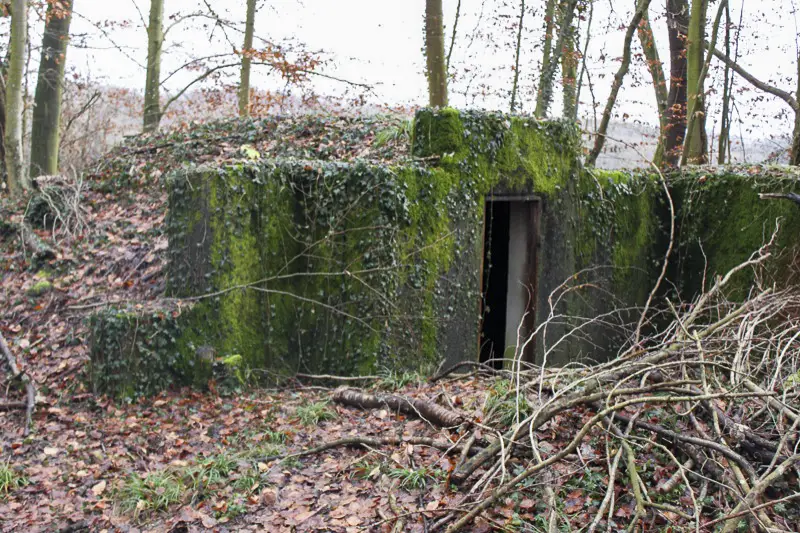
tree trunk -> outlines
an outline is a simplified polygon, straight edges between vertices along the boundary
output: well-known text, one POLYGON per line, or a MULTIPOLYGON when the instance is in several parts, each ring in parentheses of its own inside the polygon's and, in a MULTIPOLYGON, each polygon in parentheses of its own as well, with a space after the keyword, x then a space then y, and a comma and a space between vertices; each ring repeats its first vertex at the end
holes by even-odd
POLYGON ((570 26, 561 30, 565 32, 563 49, 561 53, 562 84, 563 106, 563 118, 572 121, 576 121, 578 108, 577 95, 578 61, 578 55, 576 47, 576 27, 571 23, 570 26))
POLYGON ((559 26, 558 39, 549 57, 549 62, 543 68, 539 88, 539 92, 537 100, 537 117, 544 117, 547 115, 553 92, 553 84, 558 64, 559 64, 567 37, 571 34, 570 30, 577 5, 577 0, 565 0, 564 3, 559 5, 559 26))
POLYGON ((13 0, 12 4, 10 57, 6 90, 6 126, 4 138, 5 148, 5 157, 9 190, 13 196, 20 196, 26 193, 31 187, 30 180, 24 169, 24 159, 22 142, 23 138, 23 116, 24 104, 22 94, 22 90, 26 52, 27 28, 27 0, 13 0))
POLYGON ((37 84, 34 99, 31 139, 31 177, 58 174, 61 104, 62 98, 65 63, 73 4, 72 0, 62 0, 61 5, 52 4, 48 5, 37 84))
POLYGON ((6 158, 5 144, 3 141, 5 137, 6 125, 6 106, 5 102, 7 86, 8 72, 8 66, 10 62, 10 54, 11 42, 9 37, 9 42, 6 51, 6 55, 3 62, 0 66, 0 183, 6 182, 7 177, 5 156, 6 158))
MULTIPOLYGON (((795 109, 795 123, 793 135, 793 142, 790 157, 790 164, 796 166, 800 166, 800 108, 795 109)), ((797 63, 798 76, 796 96, 797 102, 800 103, 800 54, 798 54, 797 63)))
POLYGON ((253 44, 254 23, 256 0, 247 0, 247 9, 244 42, 242 51, 241 74, 238 98, 238 106, 239 116, 244 117, 250 115, 250 84, 251 56, 253 44))
POLYGON ((705 56, 704 52, 706 13, 708 0, 692 0, 688 32, 687 54, 687 129, 684 147, 684 161, 693 164, 703 164, 708 162, 707 153, 707 137, 705 129, 705 112, 702 73, 705 56))
POLYGON ((426 16, 425 45, 427 64, 427 73, 429 89, 429 106, 434 107, 446 107, 448 102, 447 87, 447 76, 445 60, 443 25, 442 0, 426 0, 426 16))
POLYGON ((161 118, 160 103, 160 73, 162 46, 164 37, 163 27, 163 0, 151 0, 148 30, 148 46, 146 79, 143 114, 143 132, 150 132, 157 129, 161 118))
POLYGON ((688 26, 689 19, 688 0, 667 0, 667 18, 670 53, 670 84, 666 109, 666 133, 664 143, 664 149, 663 166, 674 167, 678 165, 686 129, 687 87, 687 59, 686 55, 687 39, 685 30, 688 26))
POLYGON ((662 64, 658 52, 648 14, 645 12, 638 28, 637 34, 645 57, 652 81, 656 99, 660 130, 654 163, 660 167, 663 158, 664 144, 666 135, 668 90, 662 64))
POLYGON ((547 107, 543 99, 545 79, 545 72, 548 71, 551 59, 553 35, 555 30, 555 14, 556 0, 547 0, 545 15, 545 34, 543 46, 543 52, 540 75, 540 82, 537 91, 537 99, 534 114, 536 117, 541 118, 545 116, 547 107))
MULTIPOLYGON (((720 132, 718 140, 718 154, 717 163, 721 165, 725 164, 727 151, 729 147, 730 125, 730 99, 732 96, 732 79, 730 66, 726 64, 724 70, 722 105, 720 132)), ((726 16, 725 39, 725 53, 730 58, 730 31, 731 27, 730 12, 729 6, 726 5, 725 10, 726 16)))
POLYGON ((595 141, 592 149, 587 159, 588 166, 594 166, 604 145, 611 116, 618 94, 629 68, 631 57, 631 47, 633 35, 642 19, 650 4, 650 0, 640 0, 632 19, 627 29, 623 46, 623 55, 621 64, 614 78, 610 94, 606 103, 600 126, 595 135, 595 141))

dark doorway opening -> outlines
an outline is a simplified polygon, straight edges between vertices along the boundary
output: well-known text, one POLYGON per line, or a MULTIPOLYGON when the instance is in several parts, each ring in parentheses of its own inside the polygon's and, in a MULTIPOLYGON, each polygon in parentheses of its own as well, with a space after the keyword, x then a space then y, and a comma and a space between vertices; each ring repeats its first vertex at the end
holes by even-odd
POLYGON ((502 368, 502 360, 505 347, 508 269, 510 210, 510 202, 501 202, 487 201, 485 208, 484 241, 483 263, 481 329, 480 336, 480 362, 490 362, 495 368, 502 368))
MULTIPOLYGON (((485 206, 485 221, 484 226, 479 360, 501 369, 505 360, 519 354, 516 349, 535 331, 535 305, 537 290, 537 266, 539 223, 539 200, 532 197, 494 197, 487 198, 485 206)), ((521 358, 526 361, 533 361, 535 343, 528 343, 521 358)))

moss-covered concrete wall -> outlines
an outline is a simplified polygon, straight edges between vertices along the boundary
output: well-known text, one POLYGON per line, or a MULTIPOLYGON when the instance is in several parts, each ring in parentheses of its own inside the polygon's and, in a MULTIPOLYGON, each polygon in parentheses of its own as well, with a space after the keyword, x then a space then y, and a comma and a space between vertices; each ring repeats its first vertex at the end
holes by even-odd
MULTIPOLYGON (((763 283, 768 286, 775 284, 780 287, 798 283, 798 254, 800 250, 800 207, 792 201, 781 199, 761 199, 758 193, 779 193, 800 192, 800 171, 795 167, 769 167, 752 166, 688 169, 669 177, 677 212, 678 239, 671 274, 684 299, 689 299, 713 282, 715 278, 748 259, 756 250, 769 241, 776 228, 780 228, 771 251, 772 256, 760 273, 763 283)), ((740 272, 733 281, 729 296, 733 298, 742 298, 752 289, 754 278, 753 269, 747 269, 740 272)))
POLYGON ((493 195, 534 195, 541 205, 536 323, 550 321, 546 334, 537 336, 539 361, 545 357, 545 337, 552 349, 546 352, 548 364, 608 356, 619 329, 596 322, 588 326, 567 316, 589 317, 604 313, 620 302, 628 306, 643 303, 649 290, 658 240, 660 199, 657 183, 645 174, 591 171, 581 168, 579 134, 576 125, 503 114, 421 110, 414 121, 411 158, 385 165, 362 161, 339 162, 285 158, 235 162, 216 167, 195 167, 176 172, 169 179, 167 314, 147 306, 147 313, 130 309, 103 311, 93 319, 93 380, 98 391, 116 394, 148 393, 170 383, 206 383, 214 361, 241 354, 244 366, 257 376, 272 378, 297 372, 372 373, 382 368, 433 369, 436 364, 477 359, 485 201, 493 195), (163 346, 161 359, 149 345, 137 346, 130 337, 146 331, 147 338, 163 346), (127 383, 122 376, 128 368, 136 371, 127 383), (141 384, 141 375, 159 375, 141 384))
MULTIPOLYGON (((657 180, 645 173, 608 172, 581 168, 579 134, 575 124, 504 115, 447 110, 419 112, 415 123, 413 150, 418 157, 439 156, 436 165, 456 177, 466 199, 460 215, 463 230, 456 239, 463 251, 458 255, 465 259, 454 266, 447 278, 458 280, 464 290, 448 299, 450 307, 456 301, 459 329, 477 332, 480 290, 478 277, 482 259, 483 212, 486 199, 492 196, 536 196, 541 207, 535 323, 548 325, 537 336, 536 361, 560 364, 589 358, 606 359, 627 328, 626 314, 589 324, 583 319, 601 315, 619 307, 633 307, 644 303, 650 289, 659 241, 660 215, 663 200, 657 180)), ((477 333, 447 341, 449 362, 477 357, 477 333)), ((455 334, 446 330, 442 335, 455 334)))

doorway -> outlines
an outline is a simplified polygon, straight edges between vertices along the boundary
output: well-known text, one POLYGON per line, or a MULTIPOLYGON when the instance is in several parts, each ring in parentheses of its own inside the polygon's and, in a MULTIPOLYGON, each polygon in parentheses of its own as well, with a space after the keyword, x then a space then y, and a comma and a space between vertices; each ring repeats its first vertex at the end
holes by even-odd
MULTIPOLYGON (((499 368, 514 357, 518 344, 522 345, 535 329, 535 305, 537 293, 537 280, 540 208, 539 200, 534 197, 506 196, 491 196, 485 202, 480 312, 479 360, 499 368)), ((522 360, 532 362, 534 358, 535 342, 530 342, 522 355, 522 360)))

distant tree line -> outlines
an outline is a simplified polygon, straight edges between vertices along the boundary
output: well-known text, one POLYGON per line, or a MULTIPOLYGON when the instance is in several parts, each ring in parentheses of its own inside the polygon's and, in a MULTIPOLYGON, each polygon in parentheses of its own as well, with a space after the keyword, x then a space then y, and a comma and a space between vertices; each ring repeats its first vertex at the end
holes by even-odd
MULTIPOLYGON (((659 138, 654 162, 663 167, 710 163, 706 123, 708 110, 705 102, 710 65, 717 60, 724 70, 717 164, 728 161, 732 119, 731 98, 734 76, 740 77, 757 90, 782 99, 795 117, 790 158, 793 165, 800 165, 800 54, 793 68, 798 74, 798 87, 787 90, 758 79, 739 64, 733 52, 733 25, 728 0, 718 0, 712 19, 709 13, 709 0, 667 0, 665 17, 669 50, 669 69, 665 73, 650 20, 651 0, 636 0, 624 33, 622 55, 607 98, 587 156, 587 163, 593 166, 604 149, 615 106, 631 66, 633 41, 638 41, 652 83, 659 120, 659 138)), ((156 131, 166 110, 192 88, 228 69, 238 69, 237 98, 240 117, 251 113, 251 67, 257 65, 265 66, 290 84, 303 82, 313 75, 327 76, 318 69, 322 62, 316 54, 301 50, 291 56, 285 48, 258 36, 255 25, 258 0, 241 0, 246 14, 243 27, 221 15, 208 0, 198 10, 169 17, 166 26, 164 18, 165 0, 149 0, 149 16, 140 20, 147 31, 147 54, 141 115, 143 132, 156 131), (193 58, 172 73, 162 74, 162 54, 166 38, 172 29, 191 19, 202 19, 225 34, 229 52, 211 51, 193 58), (162 92, 165 82, 184 69, 198 73, 183 87, 164 99, 162 92)), ((64 80, 74 0, 7 0, 2 4, 4 16, 10 17, 9 40, 0 76, 0 125, 3 141, 0 147, 8 189, 13 196, 24 196, 31 190, 33 177, 58 173, 64 80), (29 49, 29 11, 31 4, 45 16, 30 126, 26 126, 23 88, 29 49), (28 164, 25 159, 26 128, 30 130, 28 164)), ((537 71, 539 82, 528 106, 538 118, 550 117, 557 78, 561 80, 562 117, 577 121, 586 76, 588 44, 595 0, 546 0, 543 10, 541 61, 530 70, 537 71), (583 20, 587 42, 580 43, 583 20)), ((428 106, 448 106, 448 80, 453 76, 452 53, 458 45, 458 24, 462 6, 458 1, 447 45, 442 0, 426 0, 424 16, 424 48, 428 86, 428 106)), ((517 113, 525 99, 519 88, 525 25, 532 25, 530 1, 520 0, 513 30, 513 72, 509 93, 509 110, 517 113)))

